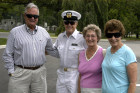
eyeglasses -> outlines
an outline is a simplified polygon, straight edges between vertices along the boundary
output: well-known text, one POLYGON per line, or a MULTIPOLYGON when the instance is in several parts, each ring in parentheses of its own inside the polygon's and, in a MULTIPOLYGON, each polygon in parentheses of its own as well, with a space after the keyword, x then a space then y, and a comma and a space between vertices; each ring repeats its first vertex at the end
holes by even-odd
POLYGON ((108 38, 112 38, 114 35, 115 38, 119 38, 121 35, 121 33, 107 33, 106 36, 108 38))
POLYGON ((88 38, 92 37, 91 38, 97 37, 94 35, 87 35, 84 37, 88 38))
POLYGON ((27 14, 25 15, 29 18, 33 18, 32 17, 35 19, 39 18, 39 15, 37 15, 27 14))
POLYGON ((69 24, 74 25, 75 23, 75 21, 64 21, 64 24, 67 25, 69 24))

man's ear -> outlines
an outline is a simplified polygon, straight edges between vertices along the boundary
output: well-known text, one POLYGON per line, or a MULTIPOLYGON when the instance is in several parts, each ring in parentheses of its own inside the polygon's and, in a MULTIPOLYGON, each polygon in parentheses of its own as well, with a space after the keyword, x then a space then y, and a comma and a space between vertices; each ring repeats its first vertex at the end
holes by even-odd
POLYGON ((26 16, 26 15, 24 12, 23 14, 24 20, 26 16))

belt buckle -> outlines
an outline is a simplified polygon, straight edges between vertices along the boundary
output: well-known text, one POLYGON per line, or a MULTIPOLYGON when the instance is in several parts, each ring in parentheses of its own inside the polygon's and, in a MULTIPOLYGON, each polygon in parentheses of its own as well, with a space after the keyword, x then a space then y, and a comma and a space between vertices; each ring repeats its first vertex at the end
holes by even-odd
POLYGON ((31 67, 31 70, 36 70, 38 68, 34 67, 31 67))
POLYGON ((67 68, 64 68, 64 71, 67 71, 67 68))

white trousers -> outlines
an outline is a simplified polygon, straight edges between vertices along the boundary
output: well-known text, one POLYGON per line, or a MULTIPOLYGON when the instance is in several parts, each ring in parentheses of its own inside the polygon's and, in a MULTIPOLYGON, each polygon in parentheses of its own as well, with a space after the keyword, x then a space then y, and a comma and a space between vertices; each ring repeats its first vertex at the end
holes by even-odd
POLYGON ((56 93, 77 93, 78 80, 79 74, 78 70, 70 71, 61 71, 59 68, 57 71, 58 78, 57 79, 56 89, 56 93))
POLYGON ((40 67, 39 69, 35 70, 24 69, 17 67, 15 67, 15 72, 12 74, 14 75, 9 78, 8 93, 47 93, 47 89, 46 74, 46 70, 45 66, 40 67))

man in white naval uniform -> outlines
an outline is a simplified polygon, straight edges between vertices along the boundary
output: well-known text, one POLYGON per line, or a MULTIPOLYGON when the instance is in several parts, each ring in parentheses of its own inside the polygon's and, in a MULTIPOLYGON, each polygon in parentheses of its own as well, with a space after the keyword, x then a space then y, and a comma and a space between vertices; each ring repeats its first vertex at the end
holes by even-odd
POLYGON ((71 10, 67 10, 62 13, 62 15, 61 15, 64 21, 64 23, 65 31, 59 35, 55 43, 54 42, 54 47, 58 49, 60 60, 60 66, 58 70, 57 71, 58 76, 57 80, 56 89, 56 93, 77 93, 78 78, 79 74, 78 69, 77 71, 78 65, 78 55, 80 51, 85 49, 87 46, 82 34, 80 34, 79 30, 78 32, 76 28, 78 24, 78 20, 81 18, 81 14, 75 11, 71 10))

